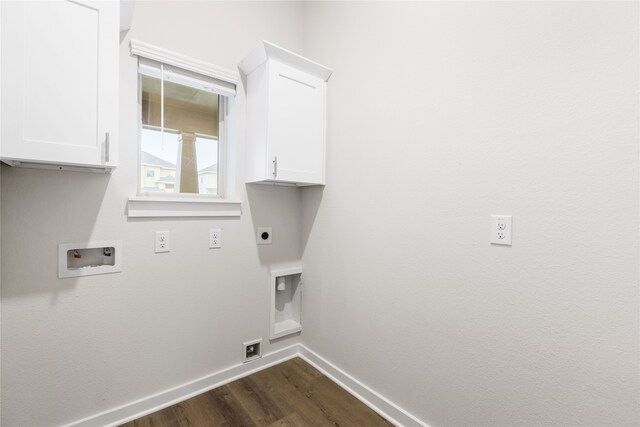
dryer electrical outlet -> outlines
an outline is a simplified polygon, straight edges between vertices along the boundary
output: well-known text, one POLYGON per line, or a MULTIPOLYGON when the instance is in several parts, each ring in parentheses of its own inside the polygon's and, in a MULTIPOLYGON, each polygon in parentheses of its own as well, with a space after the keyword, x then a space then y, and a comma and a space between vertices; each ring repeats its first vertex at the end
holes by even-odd
POLYGON ((272 244, 272 238, 273 232, 272 227, 257 227, 256 234, 257 245, 268 245, 272 244))

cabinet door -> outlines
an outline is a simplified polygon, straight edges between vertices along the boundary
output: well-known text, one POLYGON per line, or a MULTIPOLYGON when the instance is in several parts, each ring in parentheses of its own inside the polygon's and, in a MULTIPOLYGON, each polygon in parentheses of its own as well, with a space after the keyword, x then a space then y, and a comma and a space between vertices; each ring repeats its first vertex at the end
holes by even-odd
POLYGON ((277 158, 277 168, 275 180, 280 181, 314 184, 324 184, 325 100, 326 83, 321 79, 276 61, 269 61, 269 96, 268 161, 271 162, 267 170, 274 170, 273 160, 277 158))
POLYGON ((1 158, 60 164, 116 166, 115 144, 117 136, 118 62, 118 2, 94 1, 55 1, 30 1, 2 2, 1 27, 2 76, 1 93, 2 128, 0 154, 1 158))

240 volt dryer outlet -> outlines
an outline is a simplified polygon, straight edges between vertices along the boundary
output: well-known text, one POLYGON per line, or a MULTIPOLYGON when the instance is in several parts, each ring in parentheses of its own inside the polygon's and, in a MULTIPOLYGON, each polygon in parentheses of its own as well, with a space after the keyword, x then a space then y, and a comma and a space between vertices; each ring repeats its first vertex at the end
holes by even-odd
POLYGON ((257 245, 267 245, 272 244, 272 238, 273 232, 272 227, 257 227, 256 234, 257 245))

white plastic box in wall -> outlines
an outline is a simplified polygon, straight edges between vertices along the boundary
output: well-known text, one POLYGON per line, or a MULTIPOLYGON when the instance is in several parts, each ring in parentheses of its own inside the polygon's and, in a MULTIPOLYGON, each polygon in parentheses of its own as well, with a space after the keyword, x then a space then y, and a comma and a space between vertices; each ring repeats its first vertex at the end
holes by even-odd
POLYGON ((239 64, 239 68, 246 76, 247 110, 247 182, 284 184, 305 186, 325 184, 326 84, 332 73, 330 69, 268 42, 264 41, 239 64))
POLYGON ((98 241, 79 243, 62 243, 58 245, 58 278, 65 278, 103 274, 122 272, 122 240, 110 240, 108 241, 98 241))
POLYGON ((118 120, 118 98, 119 2, 83 0, 79 1, 54 0, 45 2, 18 1, 14 2, 0 2, 1 14, 1 122, 0 159, 9 165, 103 172, 109 172, 117 166, 118 120))
POLYGON ((270 317, 270 339, 275 339, 302 331, 302 271, 301 267, 295 267, 281 270, 275 270, 271 272, 270 291, 271 296, 270 317))

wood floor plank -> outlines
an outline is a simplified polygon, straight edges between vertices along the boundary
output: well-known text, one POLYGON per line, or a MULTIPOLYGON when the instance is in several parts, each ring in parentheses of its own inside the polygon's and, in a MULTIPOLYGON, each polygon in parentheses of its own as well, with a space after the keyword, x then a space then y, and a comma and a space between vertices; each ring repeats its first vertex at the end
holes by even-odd
POLYGON ((123 425, 123 427, 203 427, 207 426, 252 427, 289 427, 293 426, 318 427, 393 426, 391 424, 306 362, 299 358, 295 358, 251 375, 123 425))
POLYGON ((176 422, 172 425, 176 425, 182 427, 194 427, 188 416, 189 412, 190 411, 186 410, 182 402, 172 406, 168 408, 172 411, 173 419, 176 422))
POLYGON ((152 427, 156 426, 171 427, 180 427, 179 423, 174 416, 172 407, 171 407, 158 411, 143 417, 126 424, 135 427, 152 427))
POLYGON ((333 420, 328 420, 319 410, 317 406, 309 398, 308 393, 302 393, 291 383, 286 380, 286 374, 282 371, 287 367, 286 362, 275 367, 258 373, 251 376, 252 380, 260 387, 267 391, 271 394, 274 401, 281 407, 284 412, 295 413, 305 422, 301 425, 312 427, 318 427, 335 426, 333 420))
POLYGON ((294 363, 286 362, 278 366, 278 372, 284 382, 289 388, 289 394, 284 398, 293 397, 297 398, 296 412, 306 419, 311 419, 315 425, 341 425, 339 421, 335 416, 335 411, 324 411, 322 405, 318 405, 318 401, 314 393, 316 377, 310 377, 307 372, 301 371, 294 363))
POLYGON ((286 417, 271 424, 267 427, 297 427, 306 425, 304 420, 301 416, 296 413, 292 413, 286 417))
POLYGON ((238 380, 231 383, 227 386, 231 392, 243 408, 249 415, 256 425, 261 426, 267 426, 289 415, 293 411, 285 409, 275 401, 272 394, 260 387, 249 377, 238 380))
POLYGON ((218 425, 223 426, 236 426, 240 427, 249 426, 256 426, 249 415, 235 398, 229 391, 227 386, 223 386, 205 393, 209 398, 208 404, 220 411, 224 418, 224 421, 218 425))
POLYGON ((336 384, 332 382, 329 378, 323 376, 314 383, 314 389, 317 405, 325 412, 332 412, 334 416, 341 421, 341 425, 366 426, 387 426, 392 425, 378 414, 367 407, 359 400, 341 388, 336 388, 336 384), (363 407, 368 409, 363 411, 363 407))
POLYGON ((225 417, 225 412, 228 410, 225 405, 218 403, 210 391, 173 406, 180 406, 180 416, 187 419, 182 421, 182 425, 194 426, 211 425, 228 425, 228 421, 225 417))

